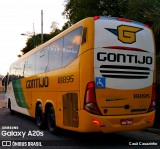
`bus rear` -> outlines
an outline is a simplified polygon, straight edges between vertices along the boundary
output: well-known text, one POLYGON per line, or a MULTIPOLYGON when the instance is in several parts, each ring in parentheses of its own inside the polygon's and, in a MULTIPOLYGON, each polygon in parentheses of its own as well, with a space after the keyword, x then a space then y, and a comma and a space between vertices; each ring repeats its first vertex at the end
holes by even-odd
POLYGON ((85 118, 90 120, 93 126, 91 131, 114 132, 122 131, 139 130, 148 127, 152 126, 154 121, 155 107, 155 86, 154 82, 155 50, 153 36, 151 31, 148 26, 140 23, 125 19, 119 18, 95 17, 94 24, 94 81, 89 82, 86 87, 84 104, 84 108, 87 113, 85 118))

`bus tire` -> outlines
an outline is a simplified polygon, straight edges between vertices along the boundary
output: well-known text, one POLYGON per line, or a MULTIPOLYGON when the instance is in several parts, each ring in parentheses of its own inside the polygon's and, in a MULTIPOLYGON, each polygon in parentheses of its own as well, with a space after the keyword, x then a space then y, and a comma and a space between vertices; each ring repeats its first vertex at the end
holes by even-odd
POLYGON ((42 107, 41 103, 40 105, 39 103, 36 108, 36 114, 35 115, 36 119, 36 123, 39 129, 44 129, 45 125, 43 112, 42 107))
POLYGON ((56 125, 56 120, 55 111, 53 107, 54 106, 50 106, 48 110, 47 111, 47 122, 48 128, 51 134, 58 135, 60 131, 59 130, 59 129, 56 125))
POLYGON ((8 103, 8 107, 10 111, 10 114, 13 115, 15 114, 15 110, 14 112, 11 108, 11 102, 9 98, 8 103))

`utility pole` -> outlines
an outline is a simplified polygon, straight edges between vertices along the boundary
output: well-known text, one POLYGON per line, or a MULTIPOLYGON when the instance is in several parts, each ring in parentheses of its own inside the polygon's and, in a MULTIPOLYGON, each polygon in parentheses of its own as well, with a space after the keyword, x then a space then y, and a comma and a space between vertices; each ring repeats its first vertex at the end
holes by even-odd
POLYGON ((41 43, 43 43, 43 10, 41 10, 41 43))

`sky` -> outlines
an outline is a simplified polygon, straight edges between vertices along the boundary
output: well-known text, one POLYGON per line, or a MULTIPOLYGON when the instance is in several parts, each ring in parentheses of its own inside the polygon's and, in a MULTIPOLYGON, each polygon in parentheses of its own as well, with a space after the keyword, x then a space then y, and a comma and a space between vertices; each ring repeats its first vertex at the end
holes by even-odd
POLYGON ((43 10, 43 33, 50 33, 51 29, 50 28, 52 24, 52 22, 56 22, 58 23, 58 27, 60 30, 66 21, 65 17, 61 15, 64 10, 64 0, 0 0, 0 73, 1 75, 5 75, 9 69, 10 66, 14 61, 18 60, 17 54, 21 54, 21 50, 26 46, 26 43, 28 36, 24 36, 20 35, 23 33, 24 34, 33 33, 33 23, 34 25, 35 33, 37 34, 41 33, 41 10, 43 10))

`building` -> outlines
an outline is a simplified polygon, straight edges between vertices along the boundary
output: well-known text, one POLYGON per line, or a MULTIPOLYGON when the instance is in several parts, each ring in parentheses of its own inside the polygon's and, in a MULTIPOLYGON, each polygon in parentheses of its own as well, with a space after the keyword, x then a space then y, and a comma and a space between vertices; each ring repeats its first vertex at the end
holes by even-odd
POLYGON ((2 81, 3 77, 4 76, 0 75, 0 92, 4 91, 4 87, 2 85, 2 81))

